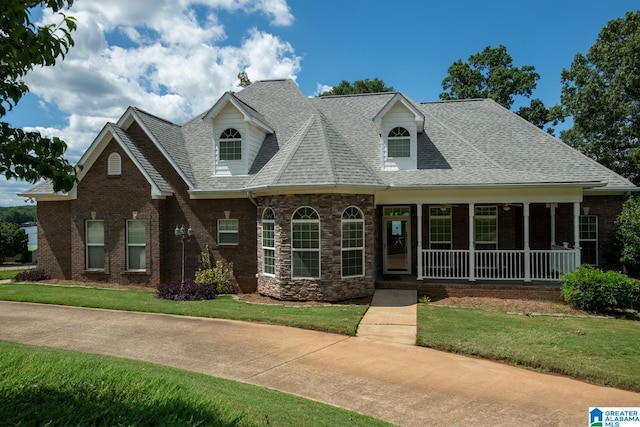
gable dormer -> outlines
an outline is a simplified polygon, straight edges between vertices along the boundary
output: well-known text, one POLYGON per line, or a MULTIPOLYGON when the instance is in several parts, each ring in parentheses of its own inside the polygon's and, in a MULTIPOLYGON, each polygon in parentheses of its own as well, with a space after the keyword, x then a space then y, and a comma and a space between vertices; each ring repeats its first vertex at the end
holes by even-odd
POLYGON ((373 119, 381 139, 382 155, 381 163, 382 169, 390 171, 399 170, 417 170, 417 135, 424 130, 424 115, 405 97, 398 92, 380 111, 373 119))
POLYGON ((227 92, 220 99, 202 119, 213 127, 213 175, 220 176, 228 176, 247 175, 266 136, 274 131, 259 113, 241 101, 232 92, 227 92))

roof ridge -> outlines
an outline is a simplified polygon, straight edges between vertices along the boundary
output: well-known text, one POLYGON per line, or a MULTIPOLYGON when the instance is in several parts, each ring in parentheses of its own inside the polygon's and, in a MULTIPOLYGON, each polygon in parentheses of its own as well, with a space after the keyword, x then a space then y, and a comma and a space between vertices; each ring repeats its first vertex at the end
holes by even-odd
POLYGON ((274 177, 273 182, 277 182, 282 176, 286 170, 286 167, 297 152, 302 144, 304 137, 309 131, 315 121, 313 114, 299 130, 299 131, 295 133, 289 141, 282 146, 287 147, 292 143, 295 145, 286 154, 285 158, 274 177))
POLYGON ((131 106, 132 109, 137 112, 149 116, 149 117, 166 123, 176 127, 182 127, 168 120, 151 113, 148 112, 139 108, 140 107, 131 106))

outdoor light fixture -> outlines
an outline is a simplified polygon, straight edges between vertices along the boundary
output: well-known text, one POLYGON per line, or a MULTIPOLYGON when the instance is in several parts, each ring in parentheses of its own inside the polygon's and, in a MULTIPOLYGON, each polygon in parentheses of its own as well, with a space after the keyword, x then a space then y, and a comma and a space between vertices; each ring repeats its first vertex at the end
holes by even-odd
POLYGON ((174 231, 175 235, 182 244, 182 257, 181 280, 181 290, 183 290, 185 282, 185 242, 189 242, 194 235, 194 233, 191 227, 185 230, 184 225, 181 225, 179 228, 177 225, 174 231))

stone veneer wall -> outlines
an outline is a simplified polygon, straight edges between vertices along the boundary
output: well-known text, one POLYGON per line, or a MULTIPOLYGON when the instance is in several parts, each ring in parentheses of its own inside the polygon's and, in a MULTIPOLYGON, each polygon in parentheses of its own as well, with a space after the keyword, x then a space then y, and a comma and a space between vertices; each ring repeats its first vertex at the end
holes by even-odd
POLYGON ((375 226, 375 209, 373 195, 320 194, 318 195, 283 195, 258 198, 258 234, 257 238, 258 280, 257 288, 259 293, 282 300, 300 300, 337 301, 373 295, 375 284, 375 250, 374 246, 375 226), (313 207, 318 213, 320 218, 321 248, 321 279, 291 279, 291 218, 296 209, 305 206, 313 207), (359 277, 341 278, 341 220, 344 210, 350 206, 358 207, 362 211, 365 221, 365 249, 364 276, 359 277), (267 206, 274 210, 275 218, 275 276, 262 274, 262 232, 261 221, 262 213, 267 206))

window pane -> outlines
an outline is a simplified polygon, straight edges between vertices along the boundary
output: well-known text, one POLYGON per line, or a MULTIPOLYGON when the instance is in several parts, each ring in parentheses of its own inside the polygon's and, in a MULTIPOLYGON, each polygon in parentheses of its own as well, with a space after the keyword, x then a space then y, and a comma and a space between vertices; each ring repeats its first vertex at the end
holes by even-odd
POLYGON ((343 248, 358 248, 364 246, 364 226, 363 222, 343 222, 342 227, 342 244, 343 248))
POLYGON ((584 264, 597 265, 597 241, 580 241, 581 251, 581 262, 584 264))
POLYGON ((144 221, 128 221, 128 236, 127 238, 128 244, 145 245, 146 243, 146 232, 145 228, 146 226, 144 221))
POLYGON ((388 157, 410 157, 410 139, 400 138, 402 139, 388 139, 388 157))
POLYGON ((363 250, 346 250, 342 252, 342 276, 354 276, 363 275, 363 250))
POLYGON ((86 239, 88 244, 104 244, 104 221, 87 221, 86 225, 87 227, 87 234, 86 239))
POLYGON ((229 233, 228 232, 224 233, 220 233, 219 238, 219 244, 238 244, 239 242, 238 234, 237 232, 233 233, 229 233))
POLYGON ((319 223, 308 223, 302 222, 302 223, 293 223, 293 248, 300 249, 319 248, 319 223))
POLYGON ((87 246, 87 269, 104 269, 104 246, 87 246))
POLYGON ((263 252, 264 256, 263 257, 263 269, 264 273, 271 274, 275 274, 275 251, 272 249, 264 249, 263 252))
POLYGON ((241 160, 242 158, 241 154, 242 148, 242 141, 226 141, 220 140, 220 160, 241 160))
POLYGON ((220 231, 238 231, 238 220, 236 219, 220 219, 218 222, 218 226, 220 231))
POLYGON ((263 247, 267 247, 271 248, 275 247, 275 233, 274 228, 275 224, 272 222, 263 222, 262 233, 263 247))
POLYGON ((293 277, 319 277, 320 273, 320 259, 318 251, 301 252, 293 252, 293 260, 292 273, 293 277))
POLYGON ((146 248, 143 246, 130 246, 128 249, 128 270, 144 270, 146 267, 146 261, 145 263, 146 255, 146 248))

